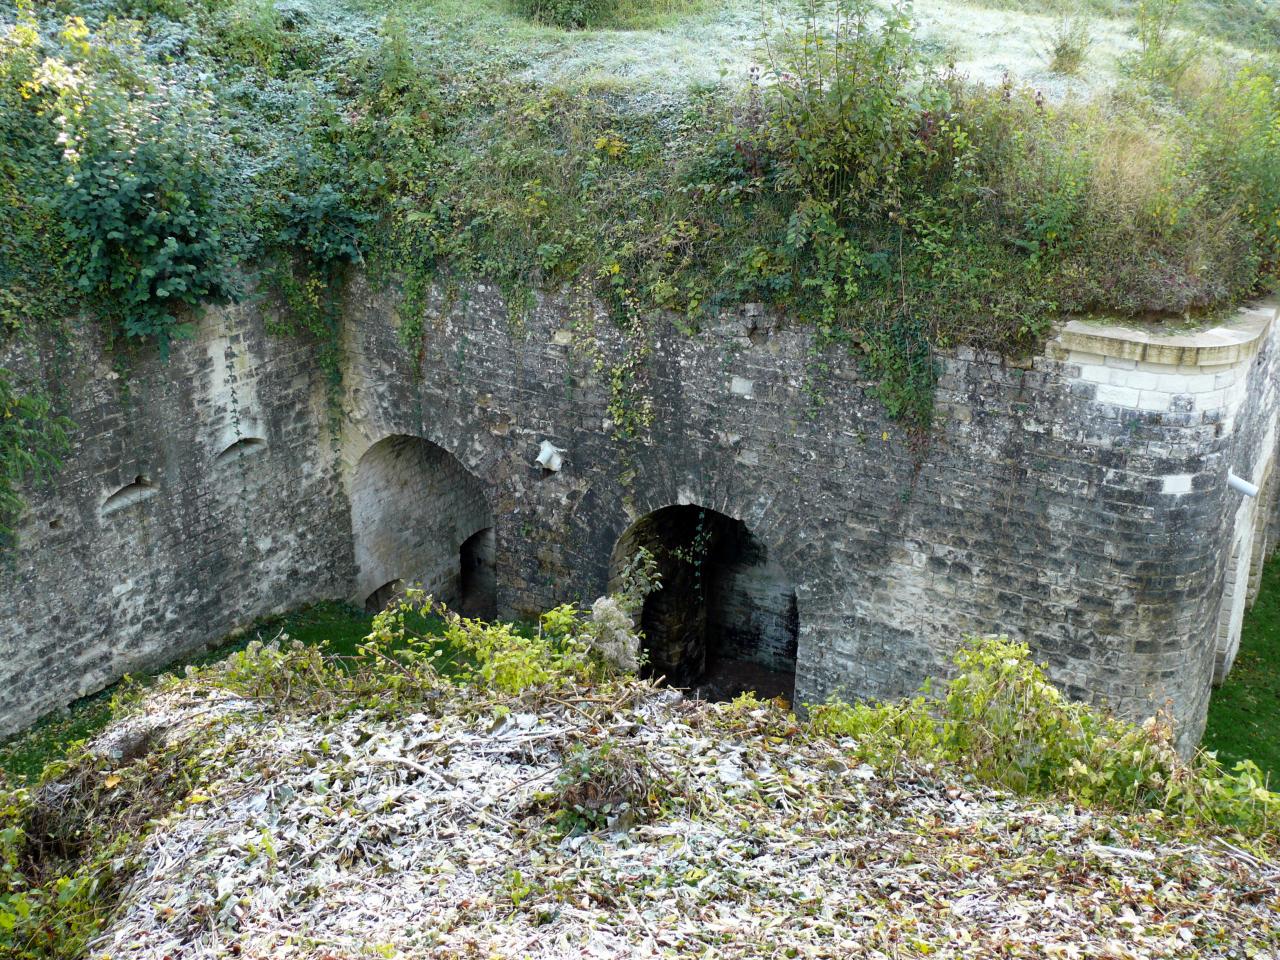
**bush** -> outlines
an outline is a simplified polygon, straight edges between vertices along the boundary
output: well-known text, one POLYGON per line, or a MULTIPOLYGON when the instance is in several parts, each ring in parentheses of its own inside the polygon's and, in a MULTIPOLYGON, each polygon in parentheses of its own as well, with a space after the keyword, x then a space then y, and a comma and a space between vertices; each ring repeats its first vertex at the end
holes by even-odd
POLYGON ((410 588, 404 596, 374 617, 371 632, 354 657, 328 656, 319 648, 283 638, 274 644, 250 643, 244 650, 209 668, 209 681, 289 708, 341 712, 356 708, 391 709, 438 700, 452 684, 461 683, 513 697, 527 692, 534 696, 600 680, 617 673, 593 651, 592 624, 571 604, 544 613, 536 629, 464 618, 433 601, 420 590, 410 588))
POLYGON ((923 114, 946 106, 939 86, 922 78, 923 57, 915 42, 905 8, 893 7, 886 19, 870 0, 838 0, 833 6, 814 1, 807 6, 803 29, 781 47, 772 66, 774 81, 768 89, 772 98, 771 147, 787 157, 783 182, 816 201, 828 203, 834 219, 863 218, 891 214, 902 206, 902 191, 918 173, 917 164, 927 159, 928 145, 917 135, 923 114))
POLYGON ((223 172, 216 160, 208 104, 171 86, 152 85, 134 39, 114 26, 112 34, 94 38, 82 21, 70 18, 59 35, 61 55, 54 55, 31 18, 6 37, 0 79, 6 85, 5 101, 17 108, 5 124, 18 126, 35 159, 40 158, 40 141, 61 146, 61 155, 54 163, 15 172, 37 196, 51 197, 52 211, 60 222, 67 246, 63 268, 92 308, 127 337, 156 340, 165 351, 171 340, 188 332, 178 317, 182 309, 232 293, 224 239, 223 172))
POLYGON ((1223 826, 1254 836, 1274 835, 1280 827, 1280 794, 1268 792, 1259 769, 1248 760, 1225 772, 1211 754, 1200 753, 1187 762, 1176 753, 1170 728, 1160 717, 1137 726, 1086 704, 1067 700, 1050 682, 1025 645, 1002 638, 968 638, 955 657, 956 674, 938 697, 928 687, 915 699, 886 704, 845 704, 834 700, 812 709, 812 728, 821 734, 854 737, 859 755, 874 760, 903 753, 920 761, 949 763, 983 782, 1030 795, 1055 796, 1135 813, 1155 810, 1190 824, 1205 823, 1223 826))
POLYGON ((1091 19, 1084 15, 1076 13, 1058 18, 1043 39, 1046 45, 1045 55, 1050 71, 1066 76, 1076 76, 1085 63, 1093 44, 1091 19))
POLYGON ((268 74, 274 74, 279 70, 284 52, 288 44, 283 28, 282 18, 273 0, 238 0, 220 13, 217 29, 223 41, 222 50, 233 60, 259 69, 268 74))
POLYGON ((71 171, 62 203, 69 239, 77 256, 78 287, 129 337, 155 340, 165 352, 173 338, 189 336, 190 326, 180 320, 180 309, 230 297, 233 291, 224 245, 221 173, 211 158, 208 142, 200 131, 201 111, 189 103, 174 103, 163 97, 149 97, 93 112, 86 125, 82 157, 71 171))
POLYGON ((533 21, 567 30, 577 30, 603 26, 611 22, 617 9, 617 0, 515 0, 515 8, 519 14, 533 21))
POLYGON ((1188 34, 1178 32, 1174 25, 1186 0, 1138 0, 1135 21, 1135 29, 1139 45, 1138 51, 1124 62, 1127 69, 1137 78, 1169 88, 1175 87, 1196 62, 1200 54, 1199 46, 1196 40, 1188 34))
POLYGON ((1201 171, 1205 182, 1216 186, 1226 194, 1221 203, 1235 208, 1254 231, 1259 248, 1254 273, 1271 277, 1273 284, 1280 275, 1280 147, 1280 65, 1254 61, 1233 72, 1222 73, 1190 106, 1188 121, 1194 167, 1201 171))

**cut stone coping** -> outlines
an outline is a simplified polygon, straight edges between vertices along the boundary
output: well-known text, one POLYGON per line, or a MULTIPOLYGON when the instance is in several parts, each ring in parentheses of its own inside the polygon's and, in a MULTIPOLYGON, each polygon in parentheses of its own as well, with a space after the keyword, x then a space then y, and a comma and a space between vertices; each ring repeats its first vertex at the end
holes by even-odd
POLYGON ((1067 323, 1049 345, 1050 355, 1065 360, 1067 353, 1076 352, 1174 366, 1195 367, 1234 364, 1250 359, 1265 339, 1280 310, 1280 297, 1241 306, 1232 320, 1209 329, 1177 334, 1163 334, 1155 331, 1123 326, 1109 326, 1096 322, 1074 320, 1067 323))

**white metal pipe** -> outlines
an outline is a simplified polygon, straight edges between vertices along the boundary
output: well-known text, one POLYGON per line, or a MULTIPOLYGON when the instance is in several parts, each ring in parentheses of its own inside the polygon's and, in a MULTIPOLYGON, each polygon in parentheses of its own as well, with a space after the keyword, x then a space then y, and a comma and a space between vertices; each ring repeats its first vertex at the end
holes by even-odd
POLYGON ((1249 497, 1256 497, 1259 492, 1259 488, 1254 484, 1236 475, 1229 470, 1227 481, 1230 487, 1249 497))

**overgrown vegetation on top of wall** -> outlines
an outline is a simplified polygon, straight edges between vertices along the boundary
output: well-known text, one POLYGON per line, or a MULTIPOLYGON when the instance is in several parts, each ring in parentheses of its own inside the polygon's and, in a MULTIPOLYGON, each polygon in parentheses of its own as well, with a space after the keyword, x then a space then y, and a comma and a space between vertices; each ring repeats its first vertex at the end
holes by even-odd
POLYGON ((1132 78, 1104 100, 1053 104, 1012 81, 993 88, 966 81, 926 57, 902 7, 881 11, 863 0, 812 0, 798 29, 770 36, 753 77, 669 92, 587 80, 566 88, 521 78, 527 64, 500 43, 480 55, 422 26, 335 3, 276 4, 268 0, 61 0, 33 8, 23 0, 0 38, 0 199, 14 216, 0 243, 0 313, 9 337, 30 336, 79 315, 104 325, 120 348, 183 337, 195 303, 244 294, 256 278, 286 305, 281 326, 318 339, 324 364, 336 371, 341 283, 353 263, 405 284, 406 337, 419 330, 427 287, 482 276, 503 284, 517 313, 532 288, 567 284, 604 302, 634 345, 628 362, 610 371, 620 435, 642 433, 641 367, 662 310, 692 329, 726 305, 762 300, 817 328, 820 348, 850 349, 863 359, 890 414, 922 429, 930 421, 935 349, 965 343, 1023 352, 1059 314, 1178 315, 1220 308, 1274 284, 1280 247, 1280 96, 1274 59, 1205 60, 1192 72, 1171 3, 1142 3, 1132 78))

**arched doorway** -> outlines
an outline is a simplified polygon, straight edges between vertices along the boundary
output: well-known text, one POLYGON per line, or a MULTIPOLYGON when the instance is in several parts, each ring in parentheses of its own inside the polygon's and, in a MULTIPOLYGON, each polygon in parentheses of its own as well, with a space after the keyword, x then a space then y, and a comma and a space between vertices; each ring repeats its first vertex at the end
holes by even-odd
POLYGON ((370 446, 357 465, 351 491, 352 528, 357 569, 356 597, 370 609, 380 609, 408 585, 420 585, 433 597, 470 616, 491 617, 495 614, 493 516, 481 485, 449 452, 419 437, 395 434, 370 446))
POLYGON ((767 548, 742 522, 718 512, 691 504, 661 508, 635 522, 619 539, 613 554, 612 571, 615 577, 642 546, 656 557, 663 587, 646 598, 639 618, 650 672, 708 699, 728 699, 750 690, 762 697, 793 697, 799 624, 795 589, 777 563, 769 558, 767 548))

